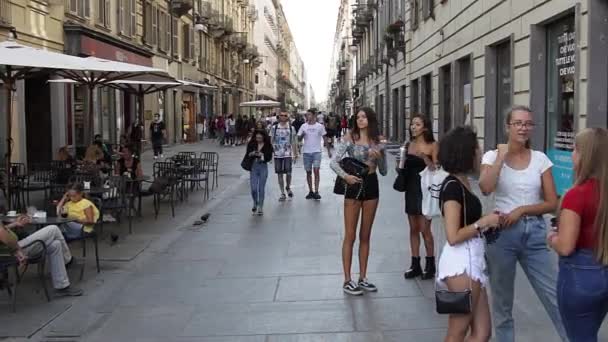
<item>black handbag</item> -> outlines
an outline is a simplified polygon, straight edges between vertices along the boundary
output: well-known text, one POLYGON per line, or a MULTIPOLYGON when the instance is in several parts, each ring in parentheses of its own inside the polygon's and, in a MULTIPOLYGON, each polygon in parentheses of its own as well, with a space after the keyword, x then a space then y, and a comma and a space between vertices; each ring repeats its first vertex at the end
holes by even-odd
MULTIPOLYGON (((402 192, 406 192, 407 186, 407 168, 397 168, 397 176, 393 184, 393 188, 395 191, 402 192)), ((409 146, 409 142, 405 144, 406 154, 409 146)))
MULTIPOLYGON (((469 274, 469 289, 462 291, 452 291, 440 289, 437 289, 437 282, 435 282, 435 288, 436 310, 438 314, 470 314, 472 311, 472 295, 471 291, 472 287, 472 280, 469 274)), ((466 206, 466 200, 464 188, 461 183, 463 198, 464 219, 465 225, 467 221, 466 214, 467 207, 466 206)), ((471 254, 470 247, 467 241, 467 248, 469 255, 469 273, 472 269, 471 254)), ((451 182, 456 182, 452 180, 446 183, 443 187, 447 186, 451 182)))
MULTIPOLYGON (((364 178, 369 172, 369 166, 366 164, 354 158, 346 157, 339 161, 340 166, 347 174, 355 176, 359 178, 364 178)), ((345 195, 348 185, 343 178, 338 176, 335 181, 334 188, 334 193, 340 195, 345 195)), ((361 184, 358 185, 361 186, 361 184)))
POLYGON ((243 159, 241 163, 241 167, 245 170, 247 171, 251 171, 253 163, 253 158, 246 154, 243 159))

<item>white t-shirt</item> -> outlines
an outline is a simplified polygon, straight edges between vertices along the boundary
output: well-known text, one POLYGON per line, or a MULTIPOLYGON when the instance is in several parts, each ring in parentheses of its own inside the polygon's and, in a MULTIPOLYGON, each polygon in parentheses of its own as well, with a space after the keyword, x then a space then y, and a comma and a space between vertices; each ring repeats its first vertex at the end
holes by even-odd
POLYGON ((298 134, 299 137, 304 137, 304 143, 302 149, 302 153, 317 153, 322 152, 322 147, 323 137, 327 134, 324 126, 318 123, 313 124, 305 123, 299 128, 298 134))
MULTIPOLYGON (((537 204, 543 202, 542 181, 542 174, 554 165, 547 156, 542 152, 532 150, 531 159, 527 168, 522 170, 513 169, 504 162, 501 170, 495 192, 496 209, 502 213, 508 213, 520 206, 537 204)), ((493 150, 485 153, 482 159, 482 165, 491 165, 495 162, 497 155, 497 150, 493 150)))
POLYGON ((323 125, 324 125, 325 121, 325 117, 324 114, 320 113, 317 116, 317 122, 323 125))

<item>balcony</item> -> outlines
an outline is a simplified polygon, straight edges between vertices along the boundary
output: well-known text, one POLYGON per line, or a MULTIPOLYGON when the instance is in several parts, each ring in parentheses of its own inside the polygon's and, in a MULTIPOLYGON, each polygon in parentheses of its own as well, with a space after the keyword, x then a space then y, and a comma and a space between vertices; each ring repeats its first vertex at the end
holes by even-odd
POLYGON ((188 13, 193 7, 193 0, 172 0, 171 3, 171 12, 178 17, 180 17, 188 13))
POLYGON ((10 25, 11 23, 11 5, 9 0, 0 0, 0 26, 5 25, 10 25))

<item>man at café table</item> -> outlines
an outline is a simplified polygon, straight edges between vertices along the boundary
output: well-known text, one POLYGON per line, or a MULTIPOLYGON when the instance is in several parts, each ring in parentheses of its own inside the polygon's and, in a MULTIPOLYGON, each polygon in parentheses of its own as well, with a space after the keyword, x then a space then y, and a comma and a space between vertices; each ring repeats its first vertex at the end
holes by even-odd
POLYGON ((14 222, 4 226, 0 221, 0 242, 6 246, 13 254, 21 264, 26 264, 28 257, 34 257, 43 250, 39 244, 34 244, 28 247, 22 247, 27 246, 36 240, 40 240, 46 245, 47 260, 49 265, 53 286, 57 296, 80 296, 84 293, 81 289, 71 286, 66 269, 66 265, 73 263, 73 257, 60 229, 54 225, 47 226, 31 234, 23 239, 19 240, 13 230, 24 227, 32 221, 26 216, 21 216, 14 222))

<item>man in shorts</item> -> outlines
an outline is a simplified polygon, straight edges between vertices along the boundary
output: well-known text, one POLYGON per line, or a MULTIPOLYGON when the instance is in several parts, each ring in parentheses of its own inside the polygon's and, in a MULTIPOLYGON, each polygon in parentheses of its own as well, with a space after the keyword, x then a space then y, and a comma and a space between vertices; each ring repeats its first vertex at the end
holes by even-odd
POLYGON ((320 166, 322 155, 322 148, 324 136, 327 134, 324 126, 316 121, 315 111, 310 108, 307 112, 307 122, 301 126, 298 132, 298 138, 303 139, 304 143, 302 148, 304 165, 307 175, 307 181, 309 189, 309 192, 305 199, 311 199, 320 200, 321 198, 318 191, 320 182, 320 166), (315 178, 314 187, 312 178, 313 170, 315 178))
POLYGON ((337 135, 338 127, 338 119, 335 115, 334 113, 331 113, 327 116, 326 121, 326 129, 327 133, 326 140, 326 146, 328 151, 328 155, 331 159, 332 155, 332 151, 334 146, 334 139, 337 135))
POLYGON ((278 122, 272 126, 270 133, 274 151, 274 159, 275 171, 278 177, 279 186, 281 191, 281 195, 279 201, 284 202, 287 197, 292 198, 294 193, 291 191, 292 169, 292 165, 298 157, 296 133, 297 133, 290 123, 287 111, 282 110, 278 116, 278 122), (285 190, 288 192, 286 197, 285 190), (285 179, 286 177, 286 187, 285 184, 285 179))

